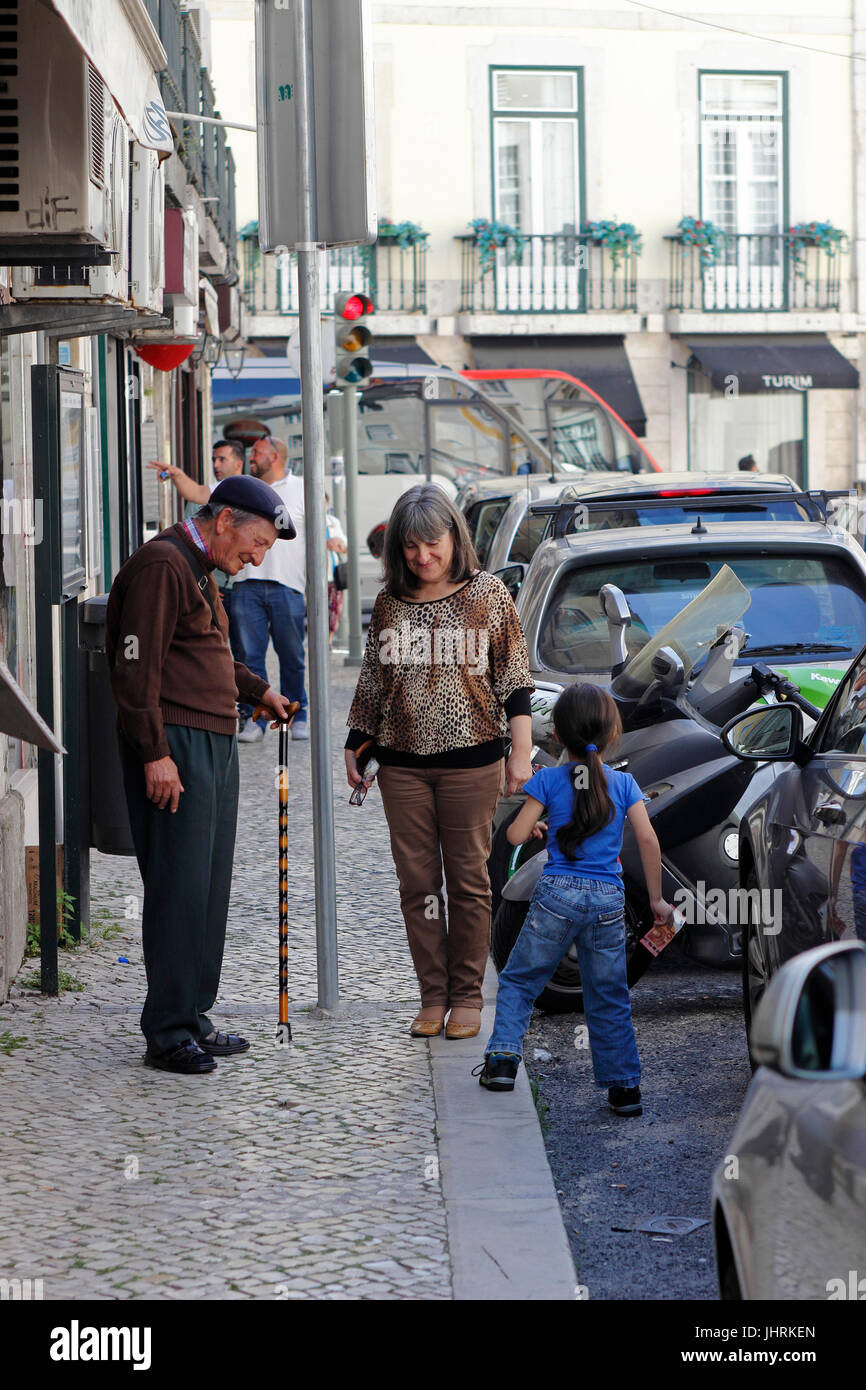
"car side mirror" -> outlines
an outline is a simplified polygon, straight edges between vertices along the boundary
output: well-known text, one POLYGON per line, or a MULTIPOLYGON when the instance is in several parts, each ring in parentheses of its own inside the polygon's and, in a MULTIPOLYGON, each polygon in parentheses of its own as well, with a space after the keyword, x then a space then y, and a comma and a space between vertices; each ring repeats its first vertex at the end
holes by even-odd
POLYGON ((499 578, 511 594, 512 598, 516 598, 522 585, 528 566, 522 563, 514 563, 495 572, 495 577, 499 578))
POLYGON ((758 1005, 753 1020, 750 1047, 753 1061, 796 1080, 859 1080, 866 1074, 866 950, 860 942, 839 942, 814 948, 798 954, 774 975, 758 1005))
POLYGON ((610 654, 611 676, 618 675, 628 661, 626 633, 632 622, 632 616, 625 596, 620 588, 611 584, 605 584, 600 588, 598 597, 607 623, 610 643, 610 654))
POLYGON ((749 711, 744 715, 738 715, 723 727, 720 735, 724 746, 737 757, 746 761, 787 761, 792 759, 802 739, 803 717, 800 709, 791 704, 776 704, 749 711))

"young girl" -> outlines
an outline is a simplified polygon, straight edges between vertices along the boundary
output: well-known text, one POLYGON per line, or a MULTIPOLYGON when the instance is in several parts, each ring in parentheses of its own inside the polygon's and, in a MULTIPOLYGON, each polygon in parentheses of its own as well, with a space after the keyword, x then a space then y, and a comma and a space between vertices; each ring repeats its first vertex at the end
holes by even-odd
POLYGON ((523 786, 529 797, 507 831, 508 842, 517 845, 548 831, 548 861, 534 893, 526 919, 500 978, 494 1027, 479 1076, 480 1084, 491 1090, 513 1090, 533 1003, 573 941, 577 948, 594 1073, 597 1085, 608 1087, 609 1105, 619 1115, 641 1115, 640 1068, 632 1021, 624 947, 624 895, 619 860, 626 814, 637 839, 655 923, 670 922, 673 908, 661 897, 661 858, 657 839, 650 823, 640 789, 632 776, 603 766, 603 754, 621 733, 619 715, 613 698, 604 689, 585 683, 569 686, 558 699, 552 715, 556 734, 568 753, 569 763, 540 770, 523 786), (546 807, 547 825, 538 819, 546 807))

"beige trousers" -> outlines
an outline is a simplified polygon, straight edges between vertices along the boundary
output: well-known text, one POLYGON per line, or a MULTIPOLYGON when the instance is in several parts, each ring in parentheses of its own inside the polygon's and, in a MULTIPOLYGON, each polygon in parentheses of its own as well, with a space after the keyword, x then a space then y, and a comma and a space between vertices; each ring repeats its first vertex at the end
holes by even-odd
POLYGON ((410 950, 420 986, 422 1007, 482 1007, 482 981, 489 951, 491 894, 486 862, 490 851, 492 818, 503 784, 503 760, 484 767, 468 769, 381 767, 378 778, 388 825, 410 950), (448 906, 447 922, 443 894, 443 867, 448 906))

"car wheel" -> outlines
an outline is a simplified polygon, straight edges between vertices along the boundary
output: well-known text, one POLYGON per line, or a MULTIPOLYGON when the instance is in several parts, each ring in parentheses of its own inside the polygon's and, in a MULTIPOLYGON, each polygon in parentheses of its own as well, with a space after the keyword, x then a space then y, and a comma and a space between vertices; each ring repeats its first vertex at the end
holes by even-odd
POLYGON ((766 958, 760 920, 755 905, 760 899, 758 880, 754 868, 750 870, 743 885, 747 892, 748 911, 743 930, 742 955, 742 986, 744 1019, 750 1064, 754 1072, 756 1065, 752 1059, 750 1046, 752 1023, 755 1011, 769 980, 769 969, 766 958))
MULTIPOLYGON (((576 948, 572 945, 562 959, 553 975, 534 1002, 536 1007, 550 1013, 583 1012, 583 990, 576 948)), ((501 973, 519 934, 528 910, 528 903, 502 899, 492 925, 492 953, 497 972, 501 973)), ((629 988, 642 976, 650 958, 646 951, 634 951, 644 929, 638 912, 627 897, 625 905, 626 955, 629 988)))

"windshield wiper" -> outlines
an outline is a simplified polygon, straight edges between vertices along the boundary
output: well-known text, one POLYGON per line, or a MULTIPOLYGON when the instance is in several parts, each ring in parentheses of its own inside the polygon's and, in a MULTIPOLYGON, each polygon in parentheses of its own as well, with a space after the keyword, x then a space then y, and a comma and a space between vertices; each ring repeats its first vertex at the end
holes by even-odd
POLYGON ((741 649, 741 655, 756 656, 793 654, 801 652, 817 653, 840 652, 849 652, 850 648, 844 645, 818 642, 797 642, 795 643, 787 643, 771 644, 755 648, 748 647, 748 645, 741 649))

